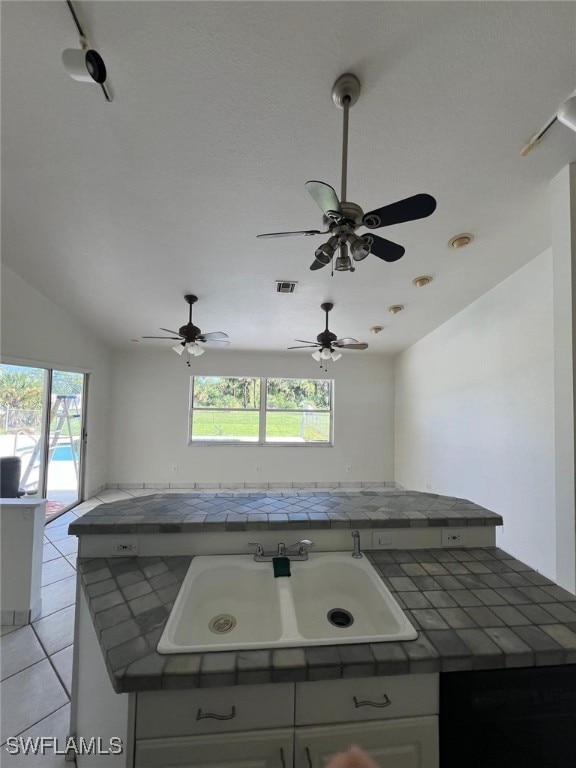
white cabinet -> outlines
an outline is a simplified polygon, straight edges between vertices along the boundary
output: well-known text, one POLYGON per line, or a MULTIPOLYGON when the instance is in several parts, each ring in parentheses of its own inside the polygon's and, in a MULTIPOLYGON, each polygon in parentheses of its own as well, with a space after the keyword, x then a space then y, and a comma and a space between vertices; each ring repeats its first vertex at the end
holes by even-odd
POLYGON ((438 675, 429 674, 338 680, 302 683, 138 693, 137 702, 135 768, 322 768, 330 755, 356 744, 364 748, 382 768, 438 768, 438 675))
POLYGON ((152 691, 138 694, 136 739, 147 739, 160 737, 187 736, 292 727, 294 723, 294 684, 267 684, 266 685, 182 690, 152 691))
POLYGON ((43 545, 45 514, 45 500, 34 500, 26 499, 0 499, 0 607, 2 624, 21 625, 31 623, 41 613, 41 588, 43 545))
POLYGON ((135 768, 293 768, 293 729, 289 728, 201 736, 157 739, 137 741, 135 768))
POLYGON ((323 768, 330 756, 337 752, 345 750, 353 744, 357 744, 367 751, 380 768, 439 768, 438 749, 438 725, 436 716, 423 717, 350 724, 309 727, 300 727, 295 729, 294 768, 323 768))

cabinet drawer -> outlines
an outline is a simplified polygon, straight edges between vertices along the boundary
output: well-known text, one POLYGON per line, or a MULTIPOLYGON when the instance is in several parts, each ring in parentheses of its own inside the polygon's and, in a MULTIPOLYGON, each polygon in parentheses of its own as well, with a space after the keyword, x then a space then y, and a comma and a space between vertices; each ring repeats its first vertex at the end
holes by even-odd
POLYGON ((217 737, 206 736, 167 738, 137 741, 135 753, 135 768, 214 768, 293 768, 293 729, 274 729, 261 732, 255 731, 244 733, 222 734, 217 737))
POLYGON ((294 707, 294 684, 287 683, 251 686, 240 686, 206 689, 155 691, 138 693, 136 735, 138 739, 228 732, 252 729, 276 728, 293 725, 294 707))
POLYGON ((324 723, 353 722, 436 714, 438 710, 438 674, 423 674, 382 677, 332 680, 296 684, 296 725, 312 725, 324 723))

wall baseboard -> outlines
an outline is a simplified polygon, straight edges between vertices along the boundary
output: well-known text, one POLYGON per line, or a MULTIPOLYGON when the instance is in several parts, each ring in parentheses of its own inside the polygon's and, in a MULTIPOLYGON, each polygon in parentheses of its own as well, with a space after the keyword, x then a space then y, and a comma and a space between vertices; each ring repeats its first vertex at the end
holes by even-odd
POLYGON ((291 489, 296 490, 304 488, 326 489, 337 488, 380 488, 384 487, 396 489, 398 487, 394 481, 379 481, 351 482, 304 482, 264 483, 240 483, 236 482, 208 483, 197 482, 193 483, 109 483, 105 485, 105 490, 137 490, 142 489, 175 491, 180 490, 184 491, 193 490, 262 490, 291 489))

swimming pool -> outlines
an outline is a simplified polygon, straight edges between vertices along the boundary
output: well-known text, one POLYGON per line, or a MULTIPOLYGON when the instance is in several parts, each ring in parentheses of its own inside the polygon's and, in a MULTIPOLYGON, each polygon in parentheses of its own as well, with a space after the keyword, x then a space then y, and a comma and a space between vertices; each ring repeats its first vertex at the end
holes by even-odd
POLYGON ((52 455, 52 461, 72 461, 74 458, 73 450, 71 445, 59 445, 54 448, 52 455))

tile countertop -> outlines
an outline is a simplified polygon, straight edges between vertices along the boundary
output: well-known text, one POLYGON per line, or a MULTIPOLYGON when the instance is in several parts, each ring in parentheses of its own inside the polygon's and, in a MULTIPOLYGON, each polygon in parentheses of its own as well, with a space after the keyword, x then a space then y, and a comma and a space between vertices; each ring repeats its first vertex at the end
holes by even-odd
POLYGON ((366 553, 420 634, 415 641, 247 651, 160 655, 155 649, 192 557, 79 558, 78 571, 114 689, 119 692, 304 681, 385 675, 566 664, 576 664, 576 597, 497 547, 461 549, 382 550, 366 553))
POLYGON ((322 492, 301 491, 277 492, 157 493, 99 505, 70 525, 68 533, 77 535, 130 533, 134 534, 225 531, 342 528, 391 528, 460 526, 500 526, 503 522, 501 516, 467 500, 435 494, 391 489, 387 491, 353 491, 337 490, 322 492))

